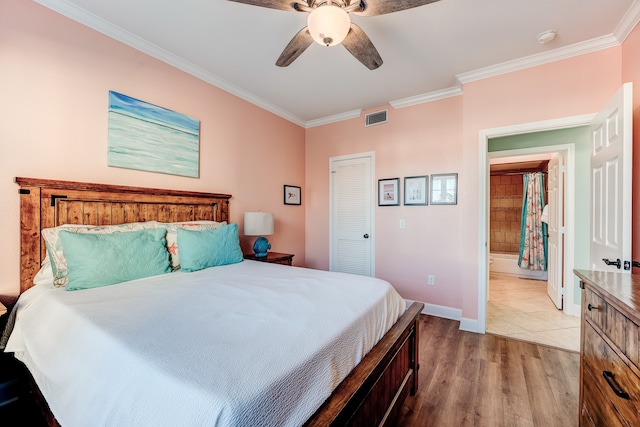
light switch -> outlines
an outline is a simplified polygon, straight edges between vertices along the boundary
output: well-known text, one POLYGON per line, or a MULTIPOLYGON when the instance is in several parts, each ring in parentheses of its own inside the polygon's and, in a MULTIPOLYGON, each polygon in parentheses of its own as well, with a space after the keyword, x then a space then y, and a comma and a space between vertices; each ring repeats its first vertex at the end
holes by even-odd
POLYGON ((401 219, 400 222, 399 227, 400 225, 400 229, 405 229, 406 225, 406 223, 404 219, 401 219))

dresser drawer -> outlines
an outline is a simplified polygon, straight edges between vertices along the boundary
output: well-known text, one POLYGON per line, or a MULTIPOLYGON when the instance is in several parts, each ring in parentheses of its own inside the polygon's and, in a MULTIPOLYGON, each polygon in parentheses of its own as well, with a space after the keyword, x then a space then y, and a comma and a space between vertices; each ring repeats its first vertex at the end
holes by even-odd
MULTIPOLYGON (((600 335, 587 322, 584 326, 583 357, 583 380, 585 384, 584 393, 590 392, 594 393, 592 388, 587 389, 586 385, 589 381, 593 382, 592 386, 598 389, 604 397, 604 401, 599 403, 600 406, 612 406, 629 425, 640 425, 640 380, 628 367, 618 354, 613 351, 600 335)), ((588 396, 584 395, 585 402, 592 399, 588 396)), ((590 415, 594 418, 594 415, 589 408, 590 415)))
POLYGON ((580 413, 580 427, 598 427, 602 426, 613 427, 628 427, 628 424, 625 423, 613 404, 610 403, 603 395, 592 375, 586 372, 583 379, 583 390, 584 396, 580 413))
POLYGON ((612 305, 607 303, 606 310, 606 316, 604 332, 606 336, 622 353, 626 355, 633 364, 640 368, 639 343, 640 329, 637 324, 623 314, 612 305))
POLYGON ((604 330, 606 315, 606 303, 601 297, 590 289, 588 288, 584 290, 584 298, 582 306, 585 319, 589 320, 599 328, 604 330))

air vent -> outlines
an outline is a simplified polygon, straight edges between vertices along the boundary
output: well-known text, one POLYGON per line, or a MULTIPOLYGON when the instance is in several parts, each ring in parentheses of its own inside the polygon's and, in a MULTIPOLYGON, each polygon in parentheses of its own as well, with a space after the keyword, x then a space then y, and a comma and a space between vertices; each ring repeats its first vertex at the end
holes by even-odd
POLYGON ((388 122, 388 110, 379 111, 365 115, 365 127, 386 123, 388 122))

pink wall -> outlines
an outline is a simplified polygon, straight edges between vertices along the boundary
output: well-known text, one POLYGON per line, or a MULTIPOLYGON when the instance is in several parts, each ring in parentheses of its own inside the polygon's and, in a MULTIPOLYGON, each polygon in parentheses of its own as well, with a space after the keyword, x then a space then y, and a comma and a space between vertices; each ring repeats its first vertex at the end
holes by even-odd
MULTIPOLYGON (((307 266, 323 269, 329 268, 329 199, 329 157, 371 151, 376 153, 376 179, 454 172, 458 172, 457 159, 462 156, 461 127, 462 97, 455 97, 436 103, 429 103, 402 110, 389 109, 389 123, 366 128, 362 118, 327 125, 307 130, 306 154, 307 210, 307 224, 315 224, 307 227, 307 266)), ((434 243, 444 241, 455 242, 460 240, 460 210, 455 206, 404 206, 394 207, 384 206, 375 209, 376 233, 376 276, 391 281, 403 297, 446 306, 457 306, 460 299, 459 270, 454 263, 459 248, 454 244, 443 247, 434 243), (427 287, 426 282, 428 274, 436 275, 436 285, 427 287), (406 229, 399 229, 400 218, 406 220, 406 229)))
MULTIPOLYGON (((283 184, 304 186, 304 129, 221 90, 32 2, 13 0, 0 0, 0 136, 0 192, 3 202, 0 206, 0 234, 4 236, 0 261, 0 297, 19 293, 19 206, 17 186, 13 181, 16 176, 228 193, 233 195, 230 207, 232 221, 241 223, 245 210, 274 211, 276 220, 276 234, 270 238, 274 250, 296 254, 294 264, 304 264, 305 247, 303 238, 305 206, 283 206, 283 184), (200 179, 107 167, 107 110, 109 89, 201 119, 200 179)), ((249 251, 252 238, 242 238, 243 247, 249 251)))
MULTIPOLYGON (((640 26, 636 26, 634 30, 627 38, 623 44, 622 51, 622 76, 623 82, 633 82, 634 87, 633 106, 634 113, 633 116, 634 121, 633 132, 634 137, 633 186, 634 189, 640 189, 640 26)), ((632 258, 635 260, 640 260, 640 191, 634 191, 632 202, 634 215, 632 221, 632 258)), ((634 269, 633 273, 638 273, 639 269, 634 269)))
POLYGON ((389 123, 365 129, 362 118, 308 129, 306 139, 306 179, 308 200, 307 223, 315 226, 307 228, 307 266, 328 268, 328 159, 333 156, 369 151, 376 151, 376 178, 455 172, 459 173, 459 201, 457 206, 399 207, 376 208, 376 275, 391 281, 405 298, 462 310, 462 318, 477 319, 478 314, 479 164, 479 132, 484 129, 597 112, 621 84, 621 46, 586 55, 466 84, 461 96, 397 110, 390 108, 389 123), (436 286, 427 286, 426 280, 428 274, 436 275, 436 286), (407 220, 407 228, 401 231, 397 224, 402 217, 407 220))

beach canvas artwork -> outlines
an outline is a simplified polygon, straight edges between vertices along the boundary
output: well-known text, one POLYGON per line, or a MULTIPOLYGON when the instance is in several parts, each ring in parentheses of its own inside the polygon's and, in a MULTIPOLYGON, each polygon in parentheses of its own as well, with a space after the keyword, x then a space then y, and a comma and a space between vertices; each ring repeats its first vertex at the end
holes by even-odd
POLYGON ((108 165, 118 167, 177 175, 197 178, 199 174, 199 138, 200 122, 196 119, 110 90, 109 95, 108 126, 108 165))

